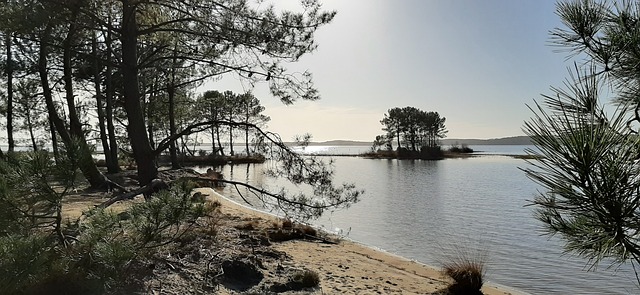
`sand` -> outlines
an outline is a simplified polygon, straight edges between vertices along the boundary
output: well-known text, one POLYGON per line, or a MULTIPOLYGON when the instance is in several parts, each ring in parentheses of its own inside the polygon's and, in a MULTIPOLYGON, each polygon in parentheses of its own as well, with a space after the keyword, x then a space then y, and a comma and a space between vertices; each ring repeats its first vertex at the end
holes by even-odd
MULTIPOLYGON (((437 294, 446 288, 450 281, 435 268, 413 261, 348 240, 343 239, 336 245, 304 240, 297 240, 275 243, 271 246, 279 251, 286 252, 296 264, 317 272, 321 280, 319 294, 437 294)), ((257 211, 228 199, 210 189, 198 189, 212 200, 218 200, 222 204, 221 209, 224 213, 245 218, 259 218, 269 222, 276 222, 279 218, 269 214, 257 211)), ((481 290, 487 295, 520 294, 512 290, 487 284, 481 290)), ((235 294, 228 290, 220 290, 222 294, 235 294)))

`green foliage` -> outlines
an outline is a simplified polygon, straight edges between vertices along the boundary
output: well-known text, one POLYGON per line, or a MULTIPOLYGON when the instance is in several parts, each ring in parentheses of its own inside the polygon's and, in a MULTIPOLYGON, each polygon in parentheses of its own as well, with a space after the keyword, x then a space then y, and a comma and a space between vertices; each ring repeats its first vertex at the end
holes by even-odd
POLYGON ((77 162, 68 160, 76 150, 68 150, 65 157, 61 158, 57 166, 45 152, 14 154, 6 161, 0 161, 0 204, 2 233, 0 239, 0 290, 10 294, 33 293, 56 288, 66 292, 99 293, 106 289, 119 288, 130 274, 130 269, 135 261, 153 254, 153 249, 176 241, 187 231, 194 226, 199 218, 210 215, 214 208, 193 200, 190 195, 191 186, 183 184, 157 194, 149 201, 134 205, 124 212, 117 214, 109 209, 94 209, 74 223, 62 224, 62 201, 75 183, 77 162))
POLYGON ((206 205, 201 202, 196 202, 191 198, 190 191, 186 184, 181 187, 173 187, 172 189, 159 192, 150 201, 132 206, 129 212, 132 217, 128 220, 128 224, 135 229, 132 233, 133 239, 140 243, 140 248, 150 248, 163 245, 170 241, 174 241, 183 235, 190 227, 194 225, 198 218, 206 216, 208 214, 206 205))
POLYGON ((574 55, 581 55, 587 58, 584 68, 577 66, 575 72, 562 88, 552 88, 553 94, 546 96, 542 104, 537 103, 532 109, 534 116, 525 126, 525 131, 531 138, 537 149, 528 152, 534 158, 524 172, 545 189, 535 199, 536 215, 550 234, 559 234, 565 242, 565 249, 589 260, 594 267, 604 259, 612 264, 630 262, 635 268, 640 262, 640 179, 640 168, 638 164, 640 141, 637 125, 640 121, 640 104, 638 100, 640 80, 637 74, 637 66, 640 60, 636 50, 640 45, 640 27, 636 25, 640 19, 640 10, 637 2, 628 1, 613 5, 606 1, 563 1, 557 5, 558 14, 567 28, 553 30, 552 37, 554 42, 574 55), (619 106, 614 113, 600 102, 603 88, 614 97, 610 99, 619 106))
POLYGON ((602 106, 598 105, 598 81, 594 75, 578 78, 568 91, 556 89, 554 96, 547 96, 543 106, 537 105, 535 118, 525 124, 525 130, 540 151, 529 151, 538 159, 530 162, 533 168, 525 169, 527 175, 547 190, 533 201, 537 206, 536 217, 544 223, 551 234, 559 233, 566 241, 566 248, 596 263, 606 257, 621 262, 631 259, 637 260, 640 256, 639 237, 635 234, 640 228, 640 213, 638 209, 640 182, 638 178, 640 171, 636 163, 640 139, 627 125, 628 118, 622 110, 614 114, 612 118, 606 117, 602 106))
POLYGON ((33 235, 7 234, 0 236, 0 270, 0 288, 7 294, 13 294, 42 281, 43 277, 47 275, 48 270, 51 265, 50 263, 53 250, 47 237, 43 235, 33 235))

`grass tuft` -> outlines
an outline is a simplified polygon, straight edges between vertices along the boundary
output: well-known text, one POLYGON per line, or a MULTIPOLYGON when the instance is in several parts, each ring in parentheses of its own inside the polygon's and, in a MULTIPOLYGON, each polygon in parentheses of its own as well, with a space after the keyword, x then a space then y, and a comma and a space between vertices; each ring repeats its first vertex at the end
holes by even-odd
POLYGON ((303 270, 305 271, 300 271, 295 273, 292 278, 293 281, 299 284, 303 288, 309 288, 316 287, 318 286, 320 282, 320 278, 318 273, 314 271, 310 270, 303 270))
POLYGON ((453 282, 448 288, 450 294, 482 294, 481 289, 484 282, 486 258, 483 254, 470 254, 465 252, 459 251, 458 256, 446 262, 442 263, 442 272, 453 280, 453 282))

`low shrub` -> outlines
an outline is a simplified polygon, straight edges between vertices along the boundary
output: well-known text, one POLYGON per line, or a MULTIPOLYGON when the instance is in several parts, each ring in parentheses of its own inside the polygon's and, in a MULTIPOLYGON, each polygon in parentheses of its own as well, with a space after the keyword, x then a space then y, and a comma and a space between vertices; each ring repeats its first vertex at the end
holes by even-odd
POLYGON ((460 146, 456 145, 452 145, 448 150, 449 152, 454 153, 473 153, 474 151, 473 149, 464 144, 460 146))

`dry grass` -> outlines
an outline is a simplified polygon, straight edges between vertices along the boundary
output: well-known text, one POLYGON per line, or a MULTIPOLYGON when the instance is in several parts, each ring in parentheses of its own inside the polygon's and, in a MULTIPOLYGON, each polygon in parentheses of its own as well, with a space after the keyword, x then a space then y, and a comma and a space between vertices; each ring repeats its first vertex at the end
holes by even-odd
POLYGON ((314 271, 310 270, 305 270, 303 271, 295 272, 292 278, 293 281, 298 283, 303 288, 308 288, 317 287, 320 283, 320 278, 318 273, 314 271))
POLYGON ((259 222, 256 220, 251 220, 253 221, 248 221, 246 222, 235 226, 236 228, 237 229, 242 230, 246 230, 250 231, 259 228, 259 222))
POLYGON ((485 272, 486 256, 480 253, 471 253, 458 249, 456 257, 451 258, 446 262, 442 263, 442 272, 453 280, 453 282, 448 288, 450 294, 482 294, 481 289, 484 282, 485 272))

